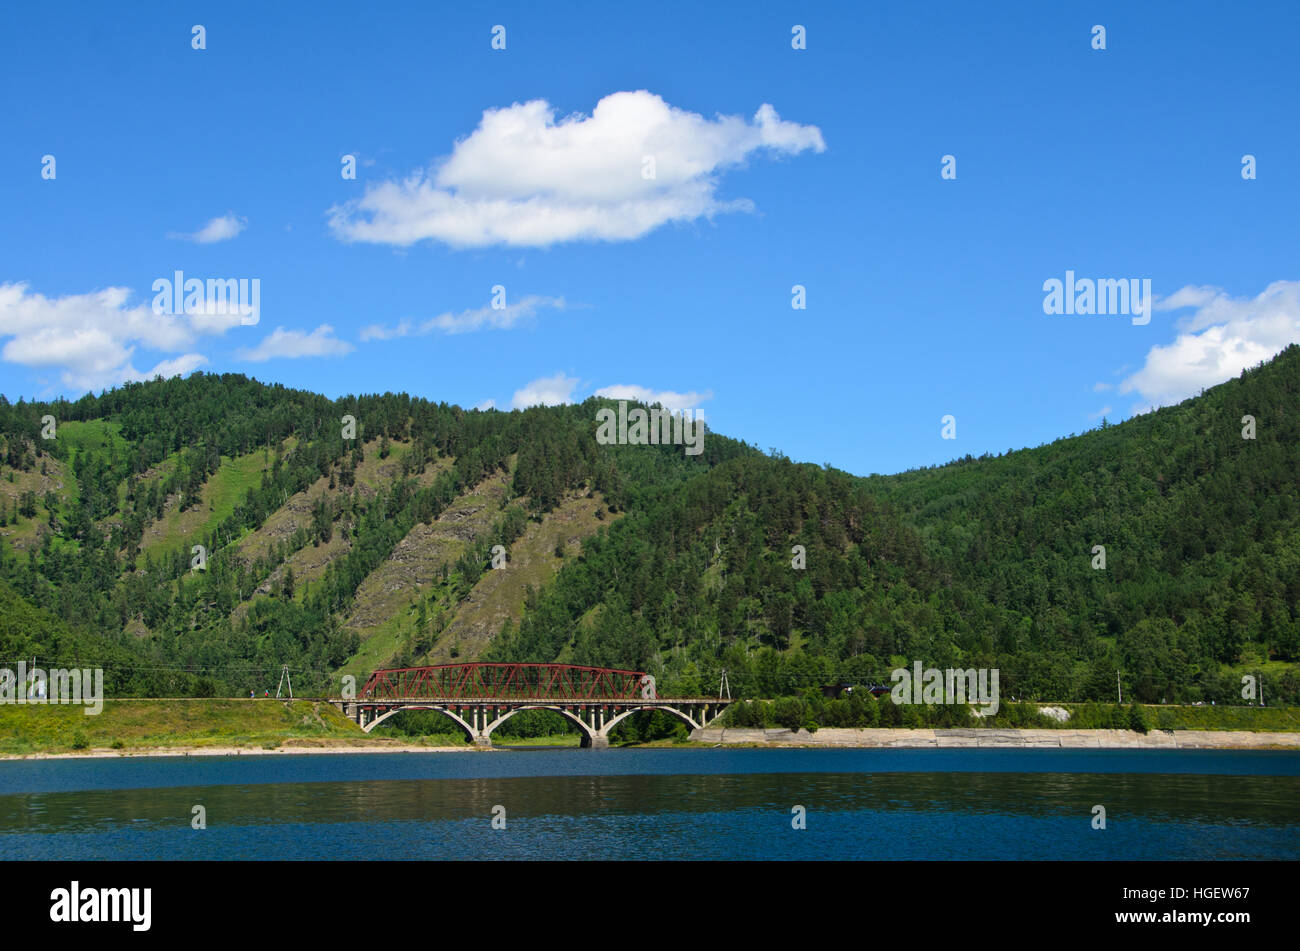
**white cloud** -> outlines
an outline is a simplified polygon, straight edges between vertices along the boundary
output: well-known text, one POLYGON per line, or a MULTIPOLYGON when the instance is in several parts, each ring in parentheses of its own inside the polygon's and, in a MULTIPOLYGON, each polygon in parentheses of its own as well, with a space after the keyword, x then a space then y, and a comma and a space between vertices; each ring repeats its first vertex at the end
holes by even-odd
MULTIPOLYGON (((596 389, 592 395, 618 400, 638 401, 648 405, 659 404, 673 411, 695 409, 702 403, 713 398, 712 391, 682 393, 668 390, 656 390, 635 384, 617 384, 596 389)), ((521 409, 537 405, 557 405, 575 402, 574 392, 580 381, 561 372, 554 376, 534 380, 515 392, 511 402, 512 408, 521 409)), ((487 408, 496 406, 494 401, 488 400, 475 408, 487 408)))
POLYGON ((826 149, 819 128, 781 120, 771 105, 763 104, 750 121, 735 115, 712 119, 668 105, 660 96, 642 91, 613 93, 600 100, 590 116, 578 114, 557 119, 555 109, 543 99, 485 111, 475 132, 458 141, 442 163, 398 182, 388 181, 369 187, 362 198, 329 209, 331 228, 340 240, 406 246, 429 238, 458 248, 497 245, 544 247, 560 242, 584 240, 626 241, 636 239, 669 222, 685 222, 723 212, 753 209, 747 200, 722 201, 715 197, 720 172, 759 152, 782 156, 826 149), (647 155, 654 159, 654 178, 643 175, 647 155))
POLYGON ((1095 413, 1089 414, 1089 419, 1095 420, 1107 416, 1113 412, 1113 409, 1109 404, 1095 413))
POLYGON ((486 328, 495 329, 509 329, 519 322, 532 317, 541 309, 563 309, 565 305, 564 299, 531 295, 514 304, 508 304, 499 310, 488 306, 465 310, 457 314, 446 312, 417 324, 405 319, 395 326, 371 325, 364 327, 360 332, 361 341, 386 340, 415 335, 425 335, 437 331, 448 334, 466 333, 486 328))
POLYGON ((593 395, 618 400, 634 400, 648 405, 659 404, 666 408, 675 412, 697 408, 701 403, 712 399, 713 391, 697 392, 693 391, 682 393, 671 391, 656 391, 643 386, 626 384, 621 384, 599 388, 593 395))
POLYGON ((1274 356, 1292 342, 1300 341, 1300 281, 1277 281, 1253 299, 1230 297, 1220 289, 1187 286, 1155 304, 1155 310, 1174 310, 1193 307, 1196 311, 1178 322, 1179 334, 1171 344, 1151 348, 1142 367, 1119 384, 1120 393, 1137 393, 1143 401, 1136 409, 1140 411, 1175 403, 1237 375, 1242 371, 1274 356))
POLYGON ((1155 305, 1154 309, 1162 311, 1182 309, 1188 307, 1201 307, 1213 300, 1218 295, 1222 293, 1219 289, 1208 286, 1199 286, 1187 285, 1167 297, 1161 298, 1155 305))
POLYGON ((131 363, 137 346, 172 354, 190 350, 201 335, 222 335, 239 319, 211 318, 202 313, 176 316, 155 314, 148 303, 130 304, 131 290, 123 287, 111 287, 85 294, 50 297, 30 291, 25 283, 0 283, 0 337, 9 337, 0 351, 1 359, 32 368, 58 368, 62 385, 71 390, 84 391, 98 389, 129 381, 188 372, 207 361, 200 353, 188 352, 177 358, 162 361, 144 374, 131 363))
POLYGON ((252 362, 262 362, 276 358, 293 359, 307 357, 341 356, 354 350, 352 345, 335 337, 333 327, 327 324, 322 324, 309 334, 298 330, 287 330, 279 326, 255 347, 239 350, 237 356, 241 359, 252 362))
POLYGON ((496 408, 496 403, 494 399, 489 398, 475 405, 473 409, 484 411, 491 410, 496 408))
POLYGON ((398 338, 406 337, 419 332, 409 319, 404 319, 394 326, 387 326, 378 324, 368 325, 362 328, 359 333, 359 339, 363 342, 378 340, 383 341, 398 338))
POLYGON ((247 220, 231 213, 222 216, 213 218, 197 231, 192 233, 169 233, 168 238, 192 241, 200 244, 214 243, 233 239, 246 228, 247 220))
POLYGON ((572 394, 579 381, 577 378, 569 378, 562 372, 551 377, 534 380, 515 392, 512 399, 512 408, 519 409, 540 405, 546 406, 573 403, 572 394))
POLYGON ((209 362, 202 354, 191 353, 169 360, 161 361, 150 370, 136 376, 131 379, 141 382, 151 380, 159 376, 166 378, 177 376, 187 376, 200 366, 209 362))

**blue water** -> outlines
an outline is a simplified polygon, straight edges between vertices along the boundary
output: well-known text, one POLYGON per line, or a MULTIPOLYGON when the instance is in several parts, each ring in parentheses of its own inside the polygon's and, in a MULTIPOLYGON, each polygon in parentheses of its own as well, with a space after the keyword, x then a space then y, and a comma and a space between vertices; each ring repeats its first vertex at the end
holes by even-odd
POLYGON ((57 859, 533 859, 643 858, 648 859, 1300 859, 1300 753, 1263 751, 915 750, 566 750, 465 753, 358 754, 0 761, 0 846, 6 858, 57 859), (195 805, 206 808, 207 829, 190 827, 195 805), (1093 806, 1106 807, 1106 829, 1093 829, 1093 806), (794 806, 803 806, 807 828, 793 829, 794 806), (504 808, 505 828, 494 828, 492 819, 504 808))

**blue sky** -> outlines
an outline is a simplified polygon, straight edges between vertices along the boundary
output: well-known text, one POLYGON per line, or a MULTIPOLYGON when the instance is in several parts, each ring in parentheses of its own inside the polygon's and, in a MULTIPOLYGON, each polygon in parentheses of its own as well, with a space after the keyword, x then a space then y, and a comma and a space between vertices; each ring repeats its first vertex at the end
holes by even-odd
POLYGON ((10 398, 76 395, 155 372, 231 371, 334 395, 392 390, 474 407, 639 392, 700 409, 714 429, 790 456, 867 475, 1037 444, 1196 393, 1300 338, 1300 266, 1296 236, 1300 135, 1295 119, 1300 8, 1293 4, 1104 3, 1002 4, 654 4, 615 9, 606 4, 230 4, 30 5, 9 10, 0 42, 5 134, 0 144, 0 391, 10 398), (179 270, 188 277, 260 280, 258 323, 152 313, 153 283, 179 270), (1043 313, 1044 283, 1069 271, 1091 279, 1149 278, 1157 304, 1152 320, 1043 313), (807 309, 791 309, 793 285, 806 287, 807 309), (793 25, 806 27, 806 50, 791 49, 793 25), (956 440, 940 438, 944 415, 956 417, 956 440), (1242 179, 1242 156, 1255 155, 1257 178, 1242 179), (941 178, 942 156, 956 157, 956 179, 941 178), (192 25, 204 25, 206 50, 192 49, 192 25), (340 175, 344 155, 356 156, 356 180, 340 175), (1096 24, 1106 27, 1106 50, 1092 49, 1096 24), (491 48, 496 24, 505 26, 505 50, 491 48), (506 309, 491 308, 499 284, 506 309))

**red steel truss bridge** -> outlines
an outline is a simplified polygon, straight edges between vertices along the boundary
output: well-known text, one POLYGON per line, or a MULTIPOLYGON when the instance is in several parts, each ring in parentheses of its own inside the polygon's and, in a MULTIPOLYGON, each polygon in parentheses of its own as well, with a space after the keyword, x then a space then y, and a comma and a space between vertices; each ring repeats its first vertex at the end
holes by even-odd
POLYGON ((685 722, 693 730, 702 729, 722 713, 731 700, 712 698, 660 698, 653 677, 643 672, 561 664, 467 663, 375 670, 355 697, 334 702, 367 732, 401 710, 428 709, 440 711, 459 724, 478 746, 491 746, 491 733, 513 715, 527 709, 554 709, 580 727, 583 747, 608 748, 610 731, 625 718, 641 710, 660 710, 685 722))

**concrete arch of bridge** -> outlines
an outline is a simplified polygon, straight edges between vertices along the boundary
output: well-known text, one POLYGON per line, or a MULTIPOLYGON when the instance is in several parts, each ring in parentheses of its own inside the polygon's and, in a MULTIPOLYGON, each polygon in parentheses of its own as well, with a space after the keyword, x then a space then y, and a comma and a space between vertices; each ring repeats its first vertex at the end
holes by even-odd
POLYGON ((578 716, 558 705, 542 703, 536 703, 511 708, 487 725, 483 731, 483 736, 488 737, 500 726, 514 715, 530 710, 545 709, 557 711, 580 728, 585 736, 589 738, 597 734, 591 727, 578 716))
POLYGON ((376 718, 363 727, 363 732, 368 733, 385 720, 399 713, 412 710, 433 710, 441 713, 457 724, 464 730, 471 742, 476 738, 476 733, 469 723, 446 706, 439 704, 428 704, 426 705, 405 705, 391 709, 376 718))
POLYGON ((645 711, 660 711, 674 716, 685 723, 692 730, 700 729, 702 726, 685 713, 673 707, 665 706, 639 706, 621 712, 606 722, 600 734, 607 737, 613 729, 625 719, 634 714, 645 711))

